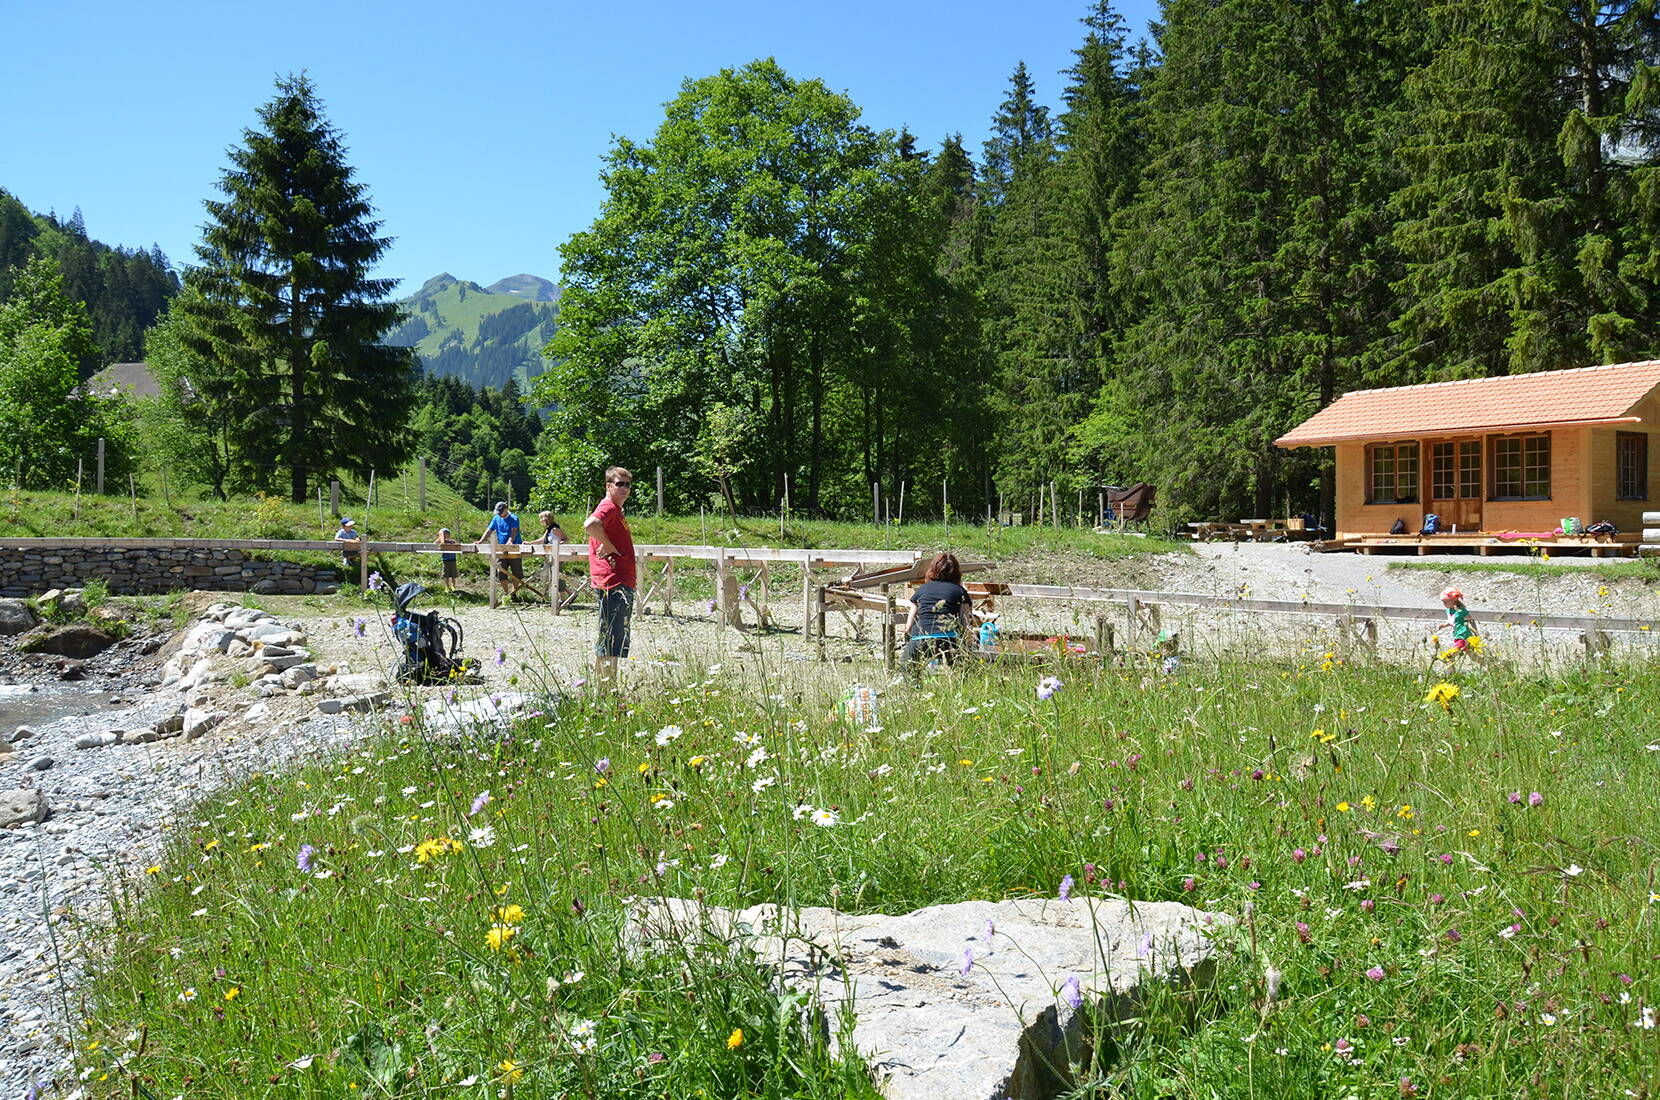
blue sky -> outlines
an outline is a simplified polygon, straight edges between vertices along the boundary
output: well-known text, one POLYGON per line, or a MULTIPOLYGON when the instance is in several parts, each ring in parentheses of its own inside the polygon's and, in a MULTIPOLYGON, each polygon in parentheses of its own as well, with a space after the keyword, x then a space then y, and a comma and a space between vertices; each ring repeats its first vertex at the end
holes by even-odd
MULTIPOLYGON (((713 0, 678 2, 488 5, 297 0, 287 3, 68 3, 7 5, 8 67, 0 76, 0 185, 34 210, 67 216, 80 205, 91 235, 113 245, 160 246, 177 263, 188 260, 229 146, 252 124, 278 73, 308 69, 390 236, 396 237, 380 273, 403 280, 404 294, 441 270, 484 283, 521 271, 556 278, 559 242, 592 222, 603 194, 596 174, 614 133, 648 140, 683 80, 771 55, 796 78, 815 77, 850 95, 879 129, 908 125, 930 149, 957 130, 976 152, 1017 60, 1027 62, 1045 102, 1055 103, 1080 35, 1086 0, 1030 0, 1025 5, 976 0, 841 0, 840 4, 713 0)), ((1156 0, 1121 0, 1118 7, 1137 36, 1156 13, 1156 0)))

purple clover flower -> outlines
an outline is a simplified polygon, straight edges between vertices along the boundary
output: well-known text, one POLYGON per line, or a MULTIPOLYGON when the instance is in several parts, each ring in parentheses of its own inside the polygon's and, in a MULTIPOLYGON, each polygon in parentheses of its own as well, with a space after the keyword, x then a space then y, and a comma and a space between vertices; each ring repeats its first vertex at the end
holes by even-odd
POLYGON ((960 975, 967 976, 972 970, 974 963, 974 956, 971 948, 965 948, 962 954, 963 962, 960 968, 960 975))
POLYGON ((1070 976, 1064 985, 1062 994, 1063 998, 1070 1008, 1075 1011, 1080 1010, 1083 1000, 1080 985, 1076 976, 1070 976))
POLYGON ((611 763, 608 757, 601 757, 594 765, 594 771, 598 774, 603 776, 609 774, 611 770, 611 763))
POLYGON ((472 816, 476 815, 492 800, 490 792, 486 789, 478 794, 472 802, 468 816, 472 816))
POLYGON ((1074 885, 1073 875, 1067 874, 1063 878, 1060 884, 1058 893, 1059 899, 1064 902, 1070 901, 1074 885))
POLYGON ((1384 980, 1386 973, 1381 966, 1374 965, 1365 972, 1365 976, 1371 981, 1378 982, 1384 980))
POLYGON ((1292 853, 1293 861, 1299 864, 1303 863, 1307 857, 1305 850, 1301 848, 1295 848, 1292 853))
POLYGON ((305 874, 313 874, 314 872, 311 862, 316 852, 316 848, 308 843, 302 845, 297 854, 296 866, 298 871, 305 874))
POLYGON ((1532 791, 1528 797, 1528 805, 1531 807, 1536 807, 1542 804, 1544 800, 1544 796, 1539 791, 1532 791))

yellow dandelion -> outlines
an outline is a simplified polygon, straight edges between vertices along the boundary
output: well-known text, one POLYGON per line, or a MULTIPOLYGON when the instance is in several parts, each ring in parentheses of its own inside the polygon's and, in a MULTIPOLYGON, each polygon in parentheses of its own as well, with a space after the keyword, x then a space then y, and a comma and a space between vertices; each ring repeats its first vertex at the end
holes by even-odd
POLYGON ((499 1078, 503 1083, 515 1083, 523 1077, 524 1071, 517 1062, 511 1059, 504 1059, 497 1066, 499 1078))
POLYGON ((973 760, 964 758, 959 760, 959 764, 964 767, 971 767, 973 764, 973 760))
POLYGON ((1340 812, 1345 813, 1350 812, 1351 808, 1350 804, 1346 801, 1341 801, 1336 805, 1336 809, 1340 812))
POLYGON ((1458 685, 1443 681, 1434 685, 1424 697, 1425 701, 1439 704, 1445 709, 1450 709, 1451 703, 1459 697, 1461 690, 1458 685))
POLYGON ((241 991, 240 987, 233 986, 225 991, 224 996, 225 1001, 229 1002, 237 999, 240 995, 241 991))
POLYGON ((651 765, 649 761, 643 762, 638 766, 638 773, 642 775, 649 773, 651 769, 651 765))
POLYGON ((519 923, 523 921, 525 914, 523 907, 517 904, 510 904, 499 908, 496 912, 496 918, 501 923, 511 925, 519 923))
POLYGON ((699 755, 691 758, 688 762, 689 766, 695 769, 699 769, 707 760, 707 756, 699 755))
POLYGON ((730 1050, 735 1050, 742 1046, 745 1038, 743 1030, 740 1027, 732 1031, 727 1040, 726 1046, 730 1050))
POLYGON ((486 937, 486 943, 491 951, 501 951, 505 945, 515 937, 517 930, 510 925, 500 924, 494 924, 488 931, 486 937))
POLYGON ((1364 809, 1369 812, 1375 809, 1376 801, 1372 795, 1369 794, 1361 799, 1361 804, 1364 809))
POLYGON ((1404 804, 1398 808, 1396 815, 1397 817, 1403 820, 1412 820, 1415 815, 1413 808, 1410 804, 1404 804))
POLYGON ((150 875, 159 874, 162 869, 160 865, 153 865, 146 868, 145 874, 150 875))

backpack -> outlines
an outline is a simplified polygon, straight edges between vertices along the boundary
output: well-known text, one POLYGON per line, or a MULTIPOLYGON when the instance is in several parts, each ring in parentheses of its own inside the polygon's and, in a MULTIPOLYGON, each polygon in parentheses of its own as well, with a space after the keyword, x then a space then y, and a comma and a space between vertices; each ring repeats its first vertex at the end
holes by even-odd
POLYGON ((1404 519, 1398 517, 1391 527, 1389 533, 1392 535, 1402 535, 1406 533, 1407 529, 1404 519))
POLYGON ((406 683, 435 684, 469 676, 468 662, 458 656, 462 641, 462 628, 456 620, 441 617, 436 611, 417 612, 409 609, 409 603, 427 590, 413 582, 408 582, 397 589, 394 600, 393 633, 405 648, 396 676, 397 681, 406 683))
POLYGON ((1425 515, 1420 533, 1424 535, 1433 535, 1439 533, 1442 529, 1442 525, 1438 514, 1430 513, 1425 515))
POLYGON ((1585 533, 1592 535, 1603 535, 1614 536, 1618 534, 1618 528, 1612 522, 1606 521, 1600 521, 1585 528, 1585 533))

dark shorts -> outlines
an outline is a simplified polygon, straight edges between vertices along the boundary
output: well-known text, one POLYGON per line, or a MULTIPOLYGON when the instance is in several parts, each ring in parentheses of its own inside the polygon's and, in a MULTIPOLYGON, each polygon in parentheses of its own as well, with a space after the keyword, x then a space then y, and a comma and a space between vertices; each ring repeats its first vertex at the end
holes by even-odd
POLYGON ((442 576, 447 579, 457 578, 459 576, 458 563, 456 556, 452 555, 444 555, 442 565, 442 576))
POLYGON ((628 657, 631 632, 631 618, 635 594, 635 588, 618 586, 611 589, 599 592, 598 633, 595 652, 597 657, 628 657))
POLYGON ((524 575, 522 558, 515 556, 504 559, 504 564, 507 570, 518 579, 523 580, 524 575))
POLYGON ((954 637, 948 638, 932 637, 934 638, 914 638, 907 641, 902 652, 902 661, 912 662, 939 656, 949 665, 953 666, 960 651, 960 639, 954 637))

